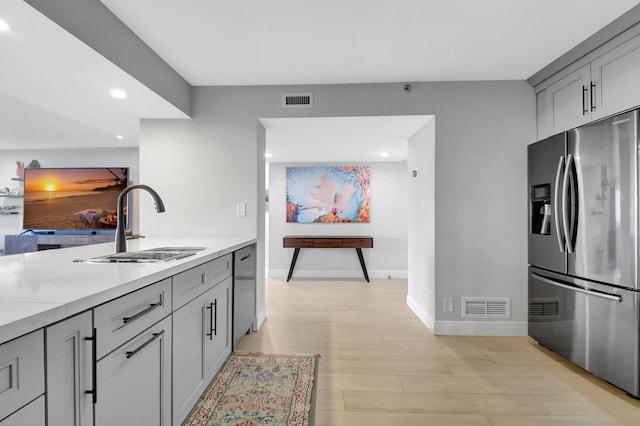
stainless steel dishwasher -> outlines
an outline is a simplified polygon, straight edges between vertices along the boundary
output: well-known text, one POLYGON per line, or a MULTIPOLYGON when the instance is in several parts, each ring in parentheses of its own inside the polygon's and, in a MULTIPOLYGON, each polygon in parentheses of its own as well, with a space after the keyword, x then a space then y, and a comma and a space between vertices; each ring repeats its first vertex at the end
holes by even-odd
POLYGON ((233 315, 233 349, 243 336, 251 332, 256 321, 256 315, 255 311, 256 301, 256 245, 252 244, 234 252, 233 315))

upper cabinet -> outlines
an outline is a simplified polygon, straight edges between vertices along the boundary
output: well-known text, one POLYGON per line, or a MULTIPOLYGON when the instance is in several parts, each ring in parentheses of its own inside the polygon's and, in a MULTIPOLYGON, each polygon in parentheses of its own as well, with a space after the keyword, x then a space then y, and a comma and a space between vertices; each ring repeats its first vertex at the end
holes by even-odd
POLYGON ((576 127, 591 121, 591 109, 588 101, 590 84, 590 66, 586 65, 576 71, 562 77, 537 94, 538 122, 538 138, 542 139, 554 134, 576 127))
POLYGON ((580 68, 558 73, 536 87, 538 140, 543 139, 554 134, 609 116, 640 105, 640 79, 636 78, 640 67, 640 35, 632 38, 599 56, 580 68))
POLYGON ((636 36, 628 41, 591 62, 591 77, 595 90, 593 96, 595 104, 591 119, 599 119, 640 105, 640 80, 638 76, 640 69, 640 36, 636 36))

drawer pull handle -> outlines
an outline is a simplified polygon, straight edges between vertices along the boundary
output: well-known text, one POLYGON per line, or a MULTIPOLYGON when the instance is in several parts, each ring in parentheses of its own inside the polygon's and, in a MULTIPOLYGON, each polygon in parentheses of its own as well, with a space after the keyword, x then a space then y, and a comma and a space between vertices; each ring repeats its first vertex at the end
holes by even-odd
POLYGON ((92 401, 95 405, 97 402, 97 341, 97 332, 95 328, 93 328, 92 337, 85 337, 84 340, 92 342, 92 358, 91 362, 92 366, 92 390, 85 390, 85 394, 92 394, 92 401))
POLYGON ((250 254, 249 254, 245 256, 240 259, 240 261, 242 261, 246 260, 250 258, 250 254))
POLYGON ((157 308, 161 306, 162 306, 162 299, 160 302, 152 304, 149 305, 149 307, 138 313, 130 317, 123 317, 122 319, 125 325, 147 314, 157 308))
POLYGON ((128 351, 124 354, 126 354, 126 358, 129 359, 136 355, 136 354, 154 341, 159 337, 164 334, 164 330, 161 331, 157 333, 153 333, 152 337, 140 346, 134 350, 132 351, 128 351))
POLYGON ((205 334, 211 339, 209 340, 213 340, 213 336, 217 336, 217 299, 215 299, 213 303, 212 301, 209 306, 205 308, 210 310, 210 329, 209 333, 205 334))

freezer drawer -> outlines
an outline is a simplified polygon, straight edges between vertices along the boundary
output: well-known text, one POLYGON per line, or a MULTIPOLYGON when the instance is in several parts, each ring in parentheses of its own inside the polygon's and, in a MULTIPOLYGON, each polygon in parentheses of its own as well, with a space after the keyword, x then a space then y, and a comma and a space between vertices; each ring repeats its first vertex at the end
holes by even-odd
POLYGON ((601 378, 635 396, 640 396, 639 380, 640 376, 638 364, 639 354, 639 309, 640 293, 578 279, 529 267, 529 335, 540 343, 601 378))

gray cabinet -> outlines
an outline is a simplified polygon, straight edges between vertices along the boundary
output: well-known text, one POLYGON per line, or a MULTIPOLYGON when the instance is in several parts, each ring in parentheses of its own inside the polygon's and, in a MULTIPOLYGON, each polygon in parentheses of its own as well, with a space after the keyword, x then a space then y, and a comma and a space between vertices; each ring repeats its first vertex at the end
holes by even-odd
MULTIPOLYGON (((53 426, 167 425, 182 424, 231 352, 233 341, 233 254, 228 254, 98 306, 45 328, 0 345, 0 426, 44 425, 53 426)), ((255 268, 237 267, 248 287, 255 287, 255 268)), ((255 261, 254 246, 250 246, 237 260, 247 265, 255 261)), ((256 309, 249 307, 247 316, 256 309)))
POLYGON ((44 372, 44 330, 39 330, 0 345, 0 419, 4 419, 44 393, 45 389, 44 372))
POLYGON ((29 404, 5 419, 0 421, 0 426, 36 426, 45 424, 45 396, 40 396, 39 398, 29 404))
POLYGON ((591 114, 589 102, 590 74, 590 67, 587 65, 559 79, 537 94, 538 110, 538 138, 540 139, 589 122, 591 118, 591 114))
POLYGON ((86 426, 93 425, 93 324, 91 310, 83 313, 46 328, 47 378, 46 392, 47 404, 47 426, 86 426))
POLYGON ((636 36, 612 50, 591 62, 591 77, 595 91, 593 95, 595 103, 591 119, 600 119, 640 105, 640 80, 638 76, 640 69, 640 36, 636 36))
POLYGON ((635 36, 601 55, 578 69, 571 68, 567 71, 559 73, 536 87, 538 140, 626 110, 640 106, 640 80, 636 77, 640 68, 640 36, 635 36))
POLYGON ((233 347, 235 347, 242 338, 251 331, 256 320, 256 245, 252 244, 239 250, 234 253, 234 268, 233 299, 233 347))
POLYGON ((231 323, 230 319, 231 285, 232 279, 229 277, 186 304, 173 313, 173 421, 175 425, 181 424, 193 408, 220 367, 231 351, 231 323))
POLYGON ((172 343, 171 316, 169 316, 136 336, 101 359, 97 363, 97 401, 95 405, 95 423, 100 426, 113 425, 130 425, 167 426, 171 425, 171 387, 172 383, 171 370, 172 343))

